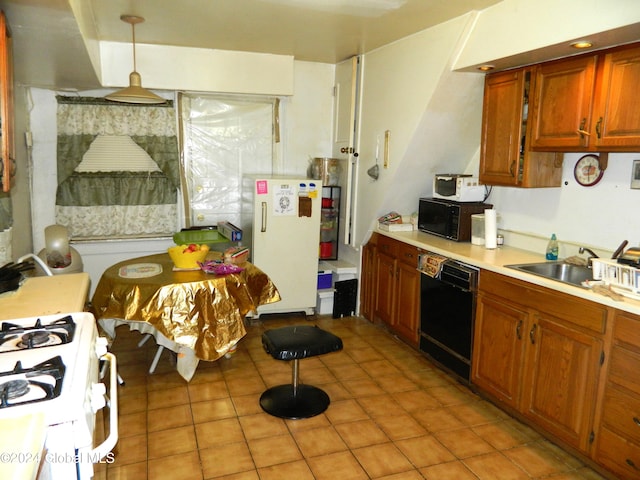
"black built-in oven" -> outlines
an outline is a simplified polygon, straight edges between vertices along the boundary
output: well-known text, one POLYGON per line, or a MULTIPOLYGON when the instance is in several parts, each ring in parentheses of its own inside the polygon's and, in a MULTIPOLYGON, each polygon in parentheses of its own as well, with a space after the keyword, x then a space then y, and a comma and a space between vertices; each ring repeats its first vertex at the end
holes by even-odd
POLYGON ((421 274, 420 317, 420 350, 442 367, 468 383, 470 379, 474 322, 478 268, 449 259, 442 263, 440 273, 434 277, 425 274, 421 274))

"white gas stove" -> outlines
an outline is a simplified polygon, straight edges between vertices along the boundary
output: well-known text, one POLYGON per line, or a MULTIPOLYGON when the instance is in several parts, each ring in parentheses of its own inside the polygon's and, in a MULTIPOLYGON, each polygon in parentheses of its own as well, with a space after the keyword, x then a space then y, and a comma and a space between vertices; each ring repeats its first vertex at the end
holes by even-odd
POLYGON ((115 357, 106 350, 106 339, 99 337, 94 317, 90 313, 80 312, 0 321, 0 419, 9 419, 31 414, 42 414, 46 428, 46 438, 39 479, 69 480, 74 479, 90 479, 93 475, 93 463, 112 459, 111 451, 117 442, 117 374, 115 357), (98 446, 94 446, 94 436, 96 412, 105 406, 108 400, 110 420, 109 437, 98 446), (100 380, 100 360, 109 362, 110 400, 106 396, 106 387, 100 380))

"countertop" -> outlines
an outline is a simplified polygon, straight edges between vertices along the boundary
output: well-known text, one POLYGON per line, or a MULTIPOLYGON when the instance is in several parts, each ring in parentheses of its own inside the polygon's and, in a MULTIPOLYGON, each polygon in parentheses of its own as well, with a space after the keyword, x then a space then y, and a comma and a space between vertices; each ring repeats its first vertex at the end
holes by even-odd
POLYGON ((541 262, 546 261, 543 254, 506 246, 502 246, 495 249, 487 249, 483 246, 475 245, 468 242, 456 242, 415 230, 410 232, 391 232, 380 230, 375 230, 378 234, 386 236, 437 254, 445 256, 484 269, 572 295, 591 301, 635 314, 640 315, 640 301, 626 297, 622 300, 618 301, 606 296, 596 293, 585 287, 578 287, 506 267, 506 265, 541 262))
POLYGON ((71 273, 58 275, 27 277, 17 290, 0 294, 0 320, 6 320, 51 315, 61 313, 84 312, 89 289, 90 281, 88 273, 71 273))

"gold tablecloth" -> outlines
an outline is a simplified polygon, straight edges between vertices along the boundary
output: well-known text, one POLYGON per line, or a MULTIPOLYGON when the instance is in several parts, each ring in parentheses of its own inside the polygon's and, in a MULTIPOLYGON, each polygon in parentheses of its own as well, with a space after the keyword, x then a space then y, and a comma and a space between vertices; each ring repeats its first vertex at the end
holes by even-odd
MULTIPOLYGON (((245 335, 244 316, 261 305, 281 300, 277 288, 266 274, 249 262, 242 265, 243 272, 224 275, 207 274, 200 270, 186 271, 174 271, 173 264, 168 254, 158 254, 131 259, 111 266, 103 273, 92 298, 92 311, 97 319, 116 319, 134 322, 147 322, 170 341, 193 350, 197 358, 210 361, 220 358, 245 335), (160 264, 162 272, 152 276, 137 279, 135 275, 124 278, 120 275, 127 267, 139 264, 160 264)), ((209 252, 207 259, 220 259, 220 252, 209 252)))

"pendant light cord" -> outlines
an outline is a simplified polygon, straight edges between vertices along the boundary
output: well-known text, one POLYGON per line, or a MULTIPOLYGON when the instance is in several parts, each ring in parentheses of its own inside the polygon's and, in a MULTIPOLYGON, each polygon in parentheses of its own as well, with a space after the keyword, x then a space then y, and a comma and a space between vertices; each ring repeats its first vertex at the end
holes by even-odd
POLYGON ((133 59, 133 68, 137 73, 136 60, 136 49, 135 28, 135 22, 131 22, 132 34, 132 39, 133 59))

